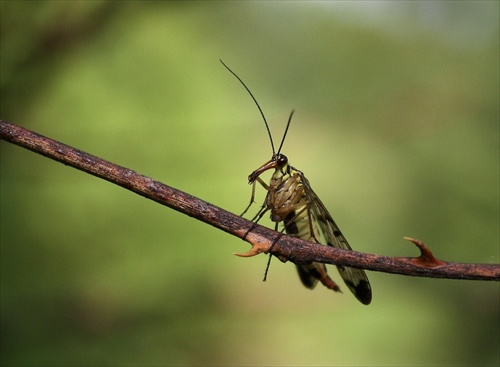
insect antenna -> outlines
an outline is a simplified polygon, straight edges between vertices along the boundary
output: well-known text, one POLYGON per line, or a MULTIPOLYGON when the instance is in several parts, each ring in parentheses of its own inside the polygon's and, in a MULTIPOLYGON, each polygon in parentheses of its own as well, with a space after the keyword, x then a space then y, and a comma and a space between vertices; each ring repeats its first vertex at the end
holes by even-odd
POLYGON ((281 149, 283 145, 289 128, 293 114, 295 113, 295 110, 292 110, 288 120, 284 134, 282 139, 278 150, 277 153, 278 155, 281 151, 281 149))
MULTIPOLYGON (((250 95, 258 108, 263 119, 269 136, 273 153, 274 156, 275 154, 275 150, 273 141, 272 137, 267 121, 263 112, 259 104, 256 99, 252 93, 239 76, 234 72, 221 60, 220 61, 227 70, 237 78, 247 91, 250 95)), ((290 121, 289 120, 288 124, 290 123, 290 121)), ((288 125, 287 126, 287 131, 288 129, 288 125)), ((286 136, 286 132, 285 130, 285 134, 286 136)), ((291 115, 290 118, 291 120, 291 115)), ((281 150, 281 145, 280 148, 281 150)))

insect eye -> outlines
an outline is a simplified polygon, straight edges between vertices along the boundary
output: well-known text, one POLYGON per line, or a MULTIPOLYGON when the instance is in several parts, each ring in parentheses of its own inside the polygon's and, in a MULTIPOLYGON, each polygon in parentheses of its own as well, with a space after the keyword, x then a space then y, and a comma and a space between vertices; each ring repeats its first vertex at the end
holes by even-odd
POLYGON ((283 165, 287 164, 288 160, 288 159, 285 155, 281 154, 280 153, 277 157, 277 163, 281 165, 283 165))

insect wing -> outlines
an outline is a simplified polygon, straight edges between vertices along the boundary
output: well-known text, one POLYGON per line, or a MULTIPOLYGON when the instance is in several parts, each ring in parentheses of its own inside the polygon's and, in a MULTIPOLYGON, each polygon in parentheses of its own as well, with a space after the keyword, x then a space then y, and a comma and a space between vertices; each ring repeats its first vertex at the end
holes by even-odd
MULTIPOLYGON (((306 187, 305 193, 308 201, 313 218, 316 222, 319 229, 322 233, 327 245, 346 250, 352 250, 346 239, 343 235, 324 205, 314 192, 305 176, 301 174, 302 181, 306 187)), ((350 290, 361 303, 368 305, 371 301, 372 296, 371 289, 368 278, 364 270, 338 265, 336 266, 345 283, 350 290)))

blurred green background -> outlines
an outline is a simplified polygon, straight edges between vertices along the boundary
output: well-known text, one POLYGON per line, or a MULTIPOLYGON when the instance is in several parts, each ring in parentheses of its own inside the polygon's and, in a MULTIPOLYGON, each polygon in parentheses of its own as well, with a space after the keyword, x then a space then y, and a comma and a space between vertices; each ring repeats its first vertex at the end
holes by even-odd
MULTIPOLYGON (((262 106, 278 143, 292 107, 297 110, 283 150, 295 167, 303 170, 355 250, 385 255, 414 256, 419 252, 401 238, 408 235, 425 241, 440 259, 459 262, 499 263, 499 3, 495 1, 447 2, 212 2, 1 1, 1 114, 2 118, 161 181, 238 214, 245 208, 251 195, 246 176, 272 156, 269 141, 257 108, 240 84, 218 62, 222 58, 249 86, 262 106)), ((267 257, 244 259, 231 255, 249 249, 244 242, 109 183, 1 141, 1 365, 367 365, 374 366, 499 365, 499 283, 415 278, 368 272, 374 292, 373 304, 365 308, 350 293, 335 294, 321 286, 311 292, 301 285, 293 265, 273 261, 267 282, 262 282, 267 257)))

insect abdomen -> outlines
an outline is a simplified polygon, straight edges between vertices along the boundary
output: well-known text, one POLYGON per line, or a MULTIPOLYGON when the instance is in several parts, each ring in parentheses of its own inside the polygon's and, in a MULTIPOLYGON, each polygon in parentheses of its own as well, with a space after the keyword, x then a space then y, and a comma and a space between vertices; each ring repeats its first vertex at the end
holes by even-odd
MULTIPOLYGON (((284 220, 285 228, 286 233, 292 236, 300 238, 309 242, 314 242, 319 243, 320 235, 315 221, 310 218, 308 203, 305 203, 304 205, 289 213, 284 220)), ((336 283, 327 275, 327 270, 325 264, 314 262, 309 264, 301 265, 296 266, 300 279, 304 286, 310 289, 314 288, 319 280, 328 288, 338 292, 340 289, 336 283)))
POLYGON ((284 222, 286 233, 295 237, 297 237, 310 242, 312 238, 315 243, 319 237, 319 233, 315 222, 310 220, 309 208, 307 204, 304 205, 289 213, 285 219, 284 222), (310 233, 312 229, 313 233, 310 233))

